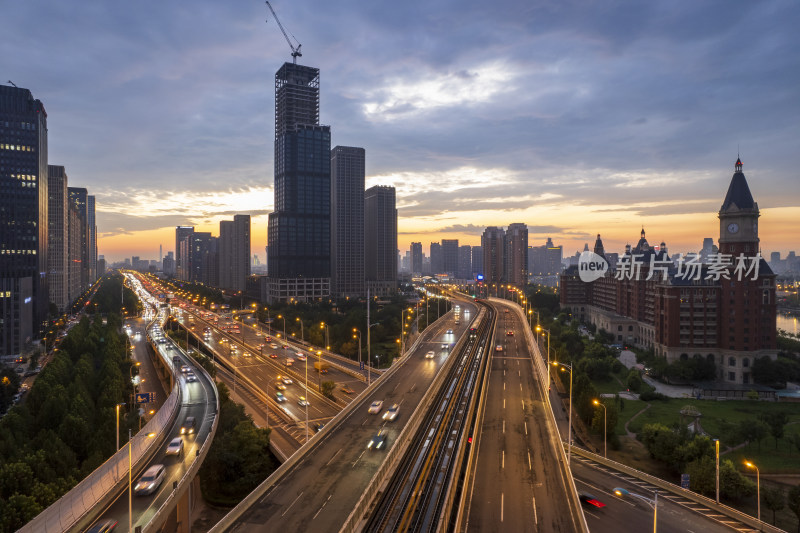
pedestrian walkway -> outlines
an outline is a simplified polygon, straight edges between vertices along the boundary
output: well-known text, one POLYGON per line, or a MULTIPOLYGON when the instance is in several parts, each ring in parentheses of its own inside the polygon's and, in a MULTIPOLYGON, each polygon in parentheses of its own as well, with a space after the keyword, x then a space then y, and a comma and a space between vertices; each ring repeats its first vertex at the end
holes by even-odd
POLYGON ((699 391, 693 385, 675 385, 665 384, 655 380, 646 375, 642 375, 644 382, 655 388, 656 392, 657 392, 671 398, 695 398, 699 391))

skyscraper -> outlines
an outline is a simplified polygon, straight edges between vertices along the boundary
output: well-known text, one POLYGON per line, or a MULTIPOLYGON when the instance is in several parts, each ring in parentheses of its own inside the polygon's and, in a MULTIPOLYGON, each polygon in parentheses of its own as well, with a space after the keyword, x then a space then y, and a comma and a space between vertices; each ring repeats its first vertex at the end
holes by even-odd
POLYGON ((376 295, 385 295, 393 293, 397 286, 397 216, 395 187, 387 186, 375 186, 366 190, 364 195, 365 209, 365 276, 370 293, 376 295))
POLYGON ((434 276, 438 274, 444 273, 444 261, 441 244, 438 242, 432 242, 430 245, 430 267, 431 271, 430 274, 434 276))
POLYGON ((250 215, 235 215, 233 221, 221 221, 218 241, 217 245, 218 269, 217 285, 224 289, 242 291, 246 290, 246 282, 251 272, 250 253, 250 228, 251 224, 250 215))
POLYGON ((483 250, 482 246, 472 246, 472 273, 474 277, 476 277, 483 274, 483 250))
POLYGON ((97 240, 96 211, 96 200, 94 195, 87 195, 87 210, 88 240, 87 257, 88 261, 87 266, 88 280, 88 284, 93 283, 97 278, 97 240))
MULTIPOLYGON (((79 269, 80 291, 87 289, 90 283, 89 262, 89 236, 88 213, 88 192, 86 188, 68 187, 69 201, 75 208, 79 219, 79 226, 74 229, 79 233, 78 237, 80 245, 79 269)), ((72 226, 69 231, 73 231, 72 226)))
POLYGON ((423 273, 423 261, 422 242, 412 242, 410 247, 411 261, 411 272, 418 275, 423 273))
POLYGON ((48 217, 48 279, 50 299, 62 313, 70 303, 69 295, 68 274, 68 213, 68 178, 63 166, 48 165, 48 194, 49 198, 48 217))
POLYGON ((175 232, 176 237, 175 254, 175 260, 176 278, 183 280, 189 280, 189 269, 188 265, 189 261, 188 251, 184 255, 184 249, 187 249, 188 245, 185 242, 187 238, 194 232, 194 226, 177 226, 175 232))
POLYGON ((458 249, 459 243, 458 239, 443 239, 441 242, 443 261, 443 271, 451 276, 456 276, 458 271, 458 249))
POLYGON ((519 287, 524 286, 528 281, 528 231, 527 226, 523 223, 513 223, 508 226, 505 235, 505 281, 519 287))
POLYGON ((360 297, 366 295, 364 264, 364 205, 365 171, 365 149, 357 147, 335 146, 331 152, 331 236, 332 270, 331 293, 341 297, 360 297))
POLYGON ((319 125, 319 69, 286 62, 277 72, 275 78, 275 116, 274 171, 275 211, 268 216, 268 265, 269 279, 268 299, 284 301, 290 299, 305 300, 330 296, 331 255, 330 212, 331 194, 330 169, 330 127, 319 125))
POLYGON ((49 295, 47 286, 48 224, 47 116, 42 102, 33 98, 30 90, 0 85, 0 187, 2 191, 0 198, 0 355, 20 354, 25 342, 33 338, 47 316, 49 295))
POLYGON ((470 279, 472 276, 472 247, 468 245, 461 245, 458 250, 458 267, 457 278, 462 279, 470 279))
POLYGON ((505 234, 504 229, 492 226, 486 228, 482 236, 483 262, 483 268, 484 282, 488 284, 498 284, 503 281, 504 271, 504 238, 505 234))

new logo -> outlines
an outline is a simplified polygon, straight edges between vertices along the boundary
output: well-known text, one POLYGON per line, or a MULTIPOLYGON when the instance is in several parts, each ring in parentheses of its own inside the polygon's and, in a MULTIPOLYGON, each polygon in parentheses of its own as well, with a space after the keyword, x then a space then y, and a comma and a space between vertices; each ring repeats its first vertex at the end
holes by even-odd
POLYGON ((580 254, 578 265, 579 276, 582 281, 587 283, 592 282, 602 277, 608 270, 609 266, 606 260, 601 256, 589 251, 585 251, 580 254))

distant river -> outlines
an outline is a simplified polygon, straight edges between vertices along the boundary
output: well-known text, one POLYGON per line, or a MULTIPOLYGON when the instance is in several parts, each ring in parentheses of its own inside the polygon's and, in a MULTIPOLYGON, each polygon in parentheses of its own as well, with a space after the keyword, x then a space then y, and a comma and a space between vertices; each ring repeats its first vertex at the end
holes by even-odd
POLYGON ((777 316, 777 328, 796 335, 800 332, 800 319, 779 313, 777 316))

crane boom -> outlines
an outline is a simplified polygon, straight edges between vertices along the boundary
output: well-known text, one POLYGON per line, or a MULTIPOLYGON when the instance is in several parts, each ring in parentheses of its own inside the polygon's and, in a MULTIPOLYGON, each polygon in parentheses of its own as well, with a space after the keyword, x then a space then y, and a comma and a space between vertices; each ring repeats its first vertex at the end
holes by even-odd
POLYGON ((302 56, 302 53, 300 51, 302 45, 292 36, 297 44, 296 48, 292 43, 292 42, 280 21, 275 11, 268 0, 266 0, 266 4, 271 12, 276 22, 284 36, 292 51, 291 55, 293 58, 293 62, 296 64, 298 56, 302 56))

